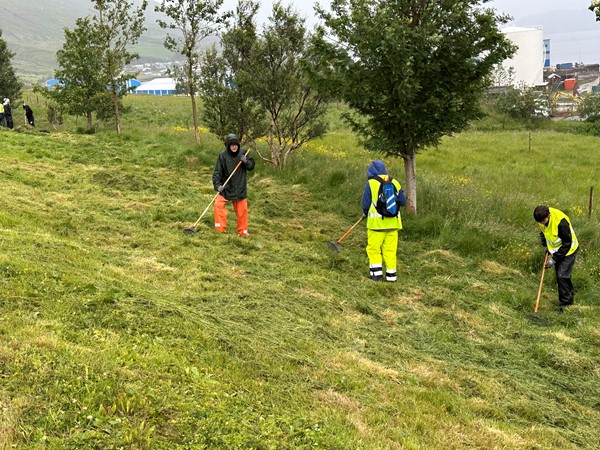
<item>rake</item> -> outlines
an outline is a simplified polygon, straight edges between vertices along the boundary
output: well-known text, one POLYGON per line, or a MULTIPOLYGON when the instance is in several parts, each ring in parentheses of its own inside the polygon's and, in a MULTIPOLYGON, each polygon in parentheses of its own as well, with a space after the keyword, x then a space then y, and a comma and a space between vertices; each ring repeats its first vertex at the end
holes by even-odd
POLYGON ((328 242, 330 249, 336 252, 339 252, 341 248, 341 243, 351 232, 366 216, 363 214, 360 219, 357 220, 346 232, 338 241, 332 241, 328 242))
MULTIPOLYGON (((190 227, 184 228, 183 232, 190 235, 194 234, 198 231, 196 228, 204 216, 216 199, 220 193, 217 193, 212 199, 200 216, 194 224, 190 227)), ((242 163, 241 159, 237 164, 234 169, 226 180, 223 184, 223 188, 225 188, 227 184, 233 176, 242 163)), ((250 153, 250 149, 244 154, 247 155, 250 153)))

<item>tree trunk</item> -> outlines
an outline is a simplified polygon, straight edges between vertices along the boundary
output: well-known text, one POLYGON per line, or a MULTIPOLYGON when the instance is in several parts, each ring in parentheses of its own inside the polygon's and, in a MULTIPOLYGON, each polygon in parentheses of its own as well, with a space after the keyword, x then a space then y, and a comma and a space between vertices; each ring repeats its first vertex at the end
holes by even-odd
POLYGON ((278 168, 280 167, 279 152, 279 145, 275 145, 275 126, 273 117, 271 116, 270 120, 269 135, 269 144, 271 155, 271 161, 274 166, 278 168))
POLYGON ((195 87, 193 82, 194 78, 192 61, 188 61, 188 68, 187 66, 188 74, 188 83, 189 92, 191 99, 192 107, 193 121, 195 140, 195 144, 198 145, 200 144, 200 137, 199 130, 197 109, 196 104, 195 87))
POLYGON ((416 170, 416 153, 414 152, 409 155, 402 155, 404 163, 404 168, 406 184, 407 207, 407 211, 413 215, 417 215, 417 193, 416 170))
POLYGON ((196 105, 196 99, 194 94, 193 91, 191 94, 191 98, 193 114, 193 124, 194 126, 195 142, 197 146, 200 142, 200 138, 198 122, 198 117, 196 105))
POLYGON ((121 130, 120 116, 119 109, 119 101, 118 96, 116 93, 117 86, 113 86, 113 99, 115 118, 115 122, 116 130, 117 134, 119 134, 121 130))
POLYGON ((87 130, 91 130, 92 126, 92 112, 88 112, 86 113, 87 125, 87 130))

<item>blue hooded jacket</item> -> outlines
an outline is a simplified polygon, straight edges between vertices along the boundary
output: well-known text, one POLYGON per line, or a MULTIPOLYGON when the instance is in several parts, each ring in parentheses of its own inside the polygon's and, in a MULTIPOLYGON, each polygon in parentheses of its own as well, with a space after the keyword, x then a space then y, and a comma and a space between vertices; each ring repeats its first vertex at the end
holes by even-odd
MULTIPOLYGON (((369 179, 373 178, 378 175, 388 175, 384 162, 381 160, 374 160, 369 164, 367 171, 367 178, 369 179)), ((371 198, 372 198, 370 186, 368 182, 367 182, 364 189, 362 200, 362 208, 365 215, 367 215, 371 205, 371 198)), ((406 202, 406 198, 404 193, 401 188, 397 195, 397 201, 400 206, 405 206, 406 202)))

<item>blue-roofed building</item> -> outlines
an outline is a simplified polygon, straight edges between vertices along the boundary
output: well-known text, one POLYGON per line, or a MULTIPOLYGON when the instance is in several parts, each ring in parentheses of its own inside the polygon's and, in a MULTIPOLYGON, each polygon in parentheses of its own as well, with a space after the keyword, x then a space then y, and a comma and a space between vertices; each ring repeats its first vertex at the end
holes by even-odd
POLYGON ((176 86, 176 81, 172 78, 159 78, 143 83, 136 88, 132 93, 135 94, 160 95, 174 95, 176 86))
POLYGON ((134 78, 127 80, 127 87, 129 88, 133 87, 136 88, 140 86, 141 84, 142 83, 138 80, 134 78))
POLYGON ((59 85, 61 84, 60 80, 53 78, 51 79, 46 80, 45 85, 46 88, 50 89, 57 85, 59 85))

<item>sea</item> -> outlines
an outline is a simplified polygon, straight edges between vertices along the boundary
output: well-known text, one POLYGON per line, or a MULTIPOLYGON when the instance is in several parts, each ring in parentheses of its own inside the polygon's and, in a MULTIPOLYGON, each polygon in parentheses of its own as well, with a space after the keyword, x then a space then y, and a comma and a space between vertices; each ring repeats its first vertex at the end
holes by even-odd
POLYGON ((548 33, 544 32, 544 39, 550 39, 550 63, 552 66, 563 63, 572 63, 595 64, 600 63, 600 22, 597 30, 590 30, 573 32, 557 33, 548 33))

